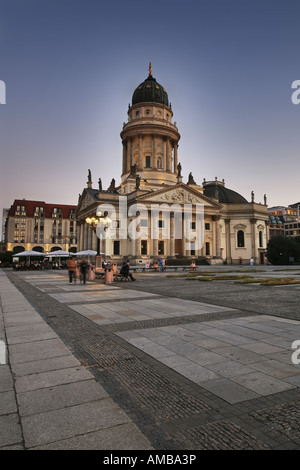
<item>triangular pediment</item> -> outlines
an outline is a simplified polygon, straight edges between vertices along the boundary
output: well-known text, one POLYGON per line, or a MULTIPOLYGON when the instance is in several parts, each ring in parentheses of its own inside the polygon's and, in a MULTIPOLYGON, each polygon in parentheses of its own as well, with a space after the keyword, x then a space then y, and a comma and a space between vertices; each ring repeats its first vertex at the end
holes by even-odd
POLYGON ((202 193, 184 184, 180 184, 173 187, 166 188, 156 191, 142 195, 138 198, 139 202, 150 203, 156 203, 179 204, 202 204, 208 207, 218 209, 222 206, 220 204, 203 195, 202 193))
POLYGON ((83 193, 82 194, 79 199, 77 208, 77 212, 79 212, 94 204, 97 200, 95 196, 88 190, 84 189, 83 193))

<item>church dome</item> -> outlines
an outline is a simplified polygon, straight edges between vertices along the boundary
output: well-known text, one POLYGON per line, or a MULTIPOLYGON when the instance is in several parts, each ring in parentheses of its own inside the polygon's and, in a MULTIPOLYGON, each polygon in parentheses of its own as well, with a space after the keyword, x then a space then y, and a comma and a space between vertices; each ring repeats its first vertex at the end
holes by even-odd
POLYGON ((216 196, 220 203, 243 204, 249 203, 243 196, 236 192, 232 190, 227 188, 221 183, 216 184, 216 182, 208 182, 203 185, 204 191, 204 195, 208 197, 216 198, 216 196))
POLYGON ((167 93, 163 86, 159 84, 156 80, 152 75, 151 62, 150 64, 149 71, 149 75, 146 80, 139 85, 135 90, 132 97, 132 105, 145 102, 154 102, 162 104, 169 106, 168 97, 167 93))

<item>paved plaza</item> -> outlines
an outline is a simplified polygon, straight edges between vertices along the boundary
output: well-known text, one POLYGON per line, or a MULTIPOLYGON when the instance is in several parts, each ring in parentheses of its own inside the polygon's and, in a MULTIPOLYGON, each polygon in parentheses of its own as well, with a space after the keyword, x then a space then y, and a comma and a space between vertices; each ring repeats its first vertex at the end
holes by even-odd
MULTIPOLYGON (((300 365, 292 361, 292 343, 300 338, 300 285, 264 287, 257 283, 241 285, 232 280, 206 282, 190 279, 182 273, 135 273, 136 282, 119 282, 108 286, 103 281, 69 284, 66 271, 17 272, 1 270, 0 275, 0 340, 6 344, 6 360, 0 364, 0 449, 116 449, 131 450, 298 449, 300 445, 300 365)), ((291 277, 300 280, 300 268, 292 267, 278 268, 267 266, 251 272, 251 276, 261 278, 291 277)), ((243 267, 201 267, 201 273, 239 274, 243 267)))

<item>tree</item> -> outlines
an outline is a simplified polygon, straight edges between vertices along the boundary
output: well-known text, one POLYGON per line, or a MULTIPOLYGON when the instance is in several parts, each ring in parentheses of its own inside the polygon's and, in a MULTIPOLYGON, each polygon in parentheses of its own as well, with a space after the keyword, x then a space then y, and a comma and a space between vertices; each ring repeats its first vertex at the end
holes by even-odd
POLYGON ((12 261, 13 252, 9 251, 5 251, 7 252, 0 253, 0 261, 1 267, 6 267, 11 265, 12 261))
POLYGON ((267 247, 266 255, 268 260, 271 264, 278 265, 286 265, 290 264, 292 259, 295 263, 300 261, 300 243, 294 239, 290 237, 282 236, 275 236, 269 240, 267 247))

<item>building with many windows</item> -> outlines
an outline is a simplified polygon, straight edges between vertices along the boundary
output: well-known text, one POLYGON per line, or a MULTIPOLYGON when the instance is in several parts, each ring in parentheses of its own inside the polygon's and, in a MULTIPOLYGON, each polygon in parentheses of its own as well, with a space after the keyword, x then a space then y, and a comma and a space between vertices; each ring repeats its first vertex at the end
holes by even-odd
POLYGON ((281 235, 293 237, 300 236, 300 217, 299 215, 300 203, 296 203, 288 206, 277 206, 268 208, 269 214, 269 228, 270 238, 277 235, 281 235))
POLYGON ((72 205, 49 204, 42 201, 23 200, 15 200, 13 204, 8 211, 5 226, 5 243, 7 251, 11 251, 15 253, 26 250, 32 250, 46 253, 60 249, 67 251, 71 250, 76 252, 77 248, 76 221, 75 216, 76 206, 72 205))
POLYGON ((100 248, 107 258, 119 262, 129 258, 133 264, 142 263, 160 258, 167 259, 171 264, 177 257, 188 262, 191 258, 204 259, 211 263, 248 263, 252 256, 257 263, 264 263, 264 254, 268 239, 268 221, 269 217, 265 196, 263 203, 256 203, 252 192, 250 203, 241 195, 225 186, 225 181, 216 179, 198 184, 190 172, 184 183, 178 152, 180 135, 176 122, 173 122, 173 111, 165 88, 156 81, 152 74, 151 63, 148 77, 134 90, 128 110, 128 120, 124 123, 120 134, 122 143, 122 171, 120 184, 116 185, 114 177, 108 189, 103 189, 101 178, 97 183, 97 188, 93 187, 91 171, 89 169, 87 185, 80 195, 76 212, 79 250, 96 249, 100 238, 100 248), (102 229, 99 223, 96 233, 86 221, 92 222, 100 205, 103 213, 108 212, 109 222, 102 229))

